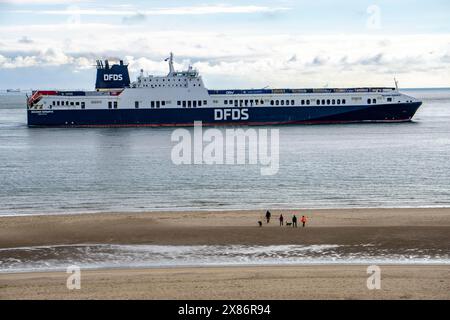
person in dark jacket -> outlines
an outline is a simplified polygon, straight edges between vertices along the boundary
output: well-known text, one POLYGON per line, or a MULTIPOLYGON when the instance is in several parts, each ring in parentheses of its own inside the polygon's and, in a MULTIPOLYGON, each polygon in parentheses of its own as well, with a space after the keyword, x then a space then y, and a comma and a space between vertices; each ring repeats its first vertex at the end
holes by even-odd
POLYGON ((297 227, 297 218, 294 214, 292 218, 292 223, 293 227, 297 227))
POLYGON ((267 211, 266 214, 266 218, 268 224, 270 221, 271 215, 270 211, 267 211))
POLYGON ((284 220, 284 218, 282 214, 281 213, 279 218, 280 226, 283 226, 284 220))

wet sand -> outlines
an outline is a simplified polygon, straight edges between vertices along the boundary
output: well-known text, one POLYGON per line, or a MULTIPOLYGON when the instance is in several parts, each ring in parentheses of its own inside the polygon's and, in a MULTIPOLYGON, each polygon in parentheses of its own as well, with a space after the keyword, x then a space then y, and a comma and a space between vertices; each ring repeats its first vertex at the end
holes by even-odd
POLYGON ((367 287, 367 266, 304 266, 191 268, 114 270, 81 271, 81 290, 68 290, 66 286, 67 274, 63 272, 12 274, 0 274, 0 299, 188 299, 192 300, 207 299, 450 299, 450 266, 381 266, 381 289, 370 291, 367 287))
POLYGON ((256 221, 264 219, 264 211, 187 212, 123 213, 38 216, 0 217, 0 248, 49 245, 74 244, 161 244, 174 245, 243 244, 266 245, 289 244, 333 244, 344 245, 374 243, 387 248, 440 248, 450 251, 450 207, 441 209, 363 209, 280 211, 272 209, 273 217, 270 224, 263 223, 263 227, 259 228, 256 221), (308 219, 307 228, 278 227, 277 217, 282 212, 288 221, 294 211, 298 215, 306 214, 308 219))

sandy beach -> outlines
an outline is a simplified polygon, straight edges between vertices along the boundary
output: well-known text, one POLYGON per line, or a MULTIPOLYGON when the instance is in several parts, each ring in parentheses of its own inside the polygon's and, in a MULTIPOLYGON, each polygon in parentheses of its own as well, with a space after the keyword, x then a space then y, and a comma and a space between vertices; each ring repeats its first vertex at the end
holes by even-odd
MULTIPOLYGON (((198 245, 253 244, 260 245, 293 244, 323 244, 356 245, 376 243, 380 250, 403 250, 408 249, 435 250, 445 253, 450 252, 450 209, 436 208, 432 209, 355 209, 325 210, 271 210, 273 215, 271 223, 258 227, 257 220, 263 220, 264 211, 182 212, 124 213, 6 217, 0 217, 0 248, 72 244, 135 244, 198 245), (308 216, 307 228, 279 227, 277 217, 281 213, 289 220, 292 214, 308 216)), ((382 290, 368 290, 366 286, 366 265, 322 265, 318 266, 273 266, 125 269, 82 271, 82 290, 68 291, 65 285, 67 277, 66 272, 0 273, 0 299, 28 298, 33 299, 61 298, 66 299, 105 298, 168 299, 206 299, 210 298, 239 299, 450 299, 450 265, 402 265, 382 266, 382 290)))
POLYGON ((450 299, 450 266, 381 266, 382 275, 381 288, 377 290, 368 290, 366 284, 367 277, 366 266, 340 266, 250 267, 203 268, 188 268, 82 271, 81 290, 67 290, 66 285, 67 274, 63 272, 12 274, 0 274, 0 299, 186 299, 190 300, 213 299, 387 299, 450 299))
POLYGON ((387 247, 403 247, 408 246, 416 248, 441 247, 450 251, 450 208, 434 209, 352 209, 320 210, 271 210, 273 216, 270 224, 263 223, 263 227, 259 228, 256 221, 264 220, 264 211, 227 211, 124 213, 108 213, 69 215, 51 215, 8 217, 0 217, 0 248, 31 246, 94 243, 127 244, 140 244, 200 245, 217 244, 258 244, 262 245, 285 244, 356 244, 376 242, 387 247), (308 217, 307 229, 299 228, 279 227, 277 218, 281 212, 288 221, 294 212, 298 217, 303 214, 308 217))

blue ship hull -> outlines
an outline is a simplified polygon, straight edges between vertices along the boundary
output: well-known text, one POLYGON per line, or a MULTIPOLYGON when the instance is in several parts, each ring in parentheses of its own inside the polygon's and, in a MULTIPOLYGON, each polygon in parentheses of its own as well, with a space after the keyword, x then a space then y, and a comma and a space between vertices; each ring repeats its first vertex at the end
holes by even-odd
POLYGON ((401 122, 410 121, 422 102, 407 103, 354 106, 307 106, 231 108, 234 109, 247 110, 248 117, 229 118, 222 120, 215 119, 215 110, 225 108, 202 108, 150 109, 101 109, 91 110, 87 109, 73 110, 28 110, 28 126, 62 126, 85 127, 110 127, 133 126, 192 126, 195 121, 202 121, 203 125, 259 125, 292 124, 339 123, 378 122, 401 122))

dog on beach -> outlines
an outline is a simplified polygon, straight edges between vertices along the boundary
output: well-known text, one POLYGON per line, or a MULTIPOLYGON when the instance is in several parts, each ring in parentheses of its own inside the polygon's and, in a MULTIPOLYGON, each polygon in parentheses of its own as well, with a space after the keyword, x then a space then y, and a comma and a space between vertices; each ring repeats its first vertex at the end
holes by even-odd
POLYGON ((292 224, 293 223, 286 222, 286 226, 291 226, 292 224))
POLYGON ((258 221, 259 228, 260 227, 262 227, 262 221, 258 221))

